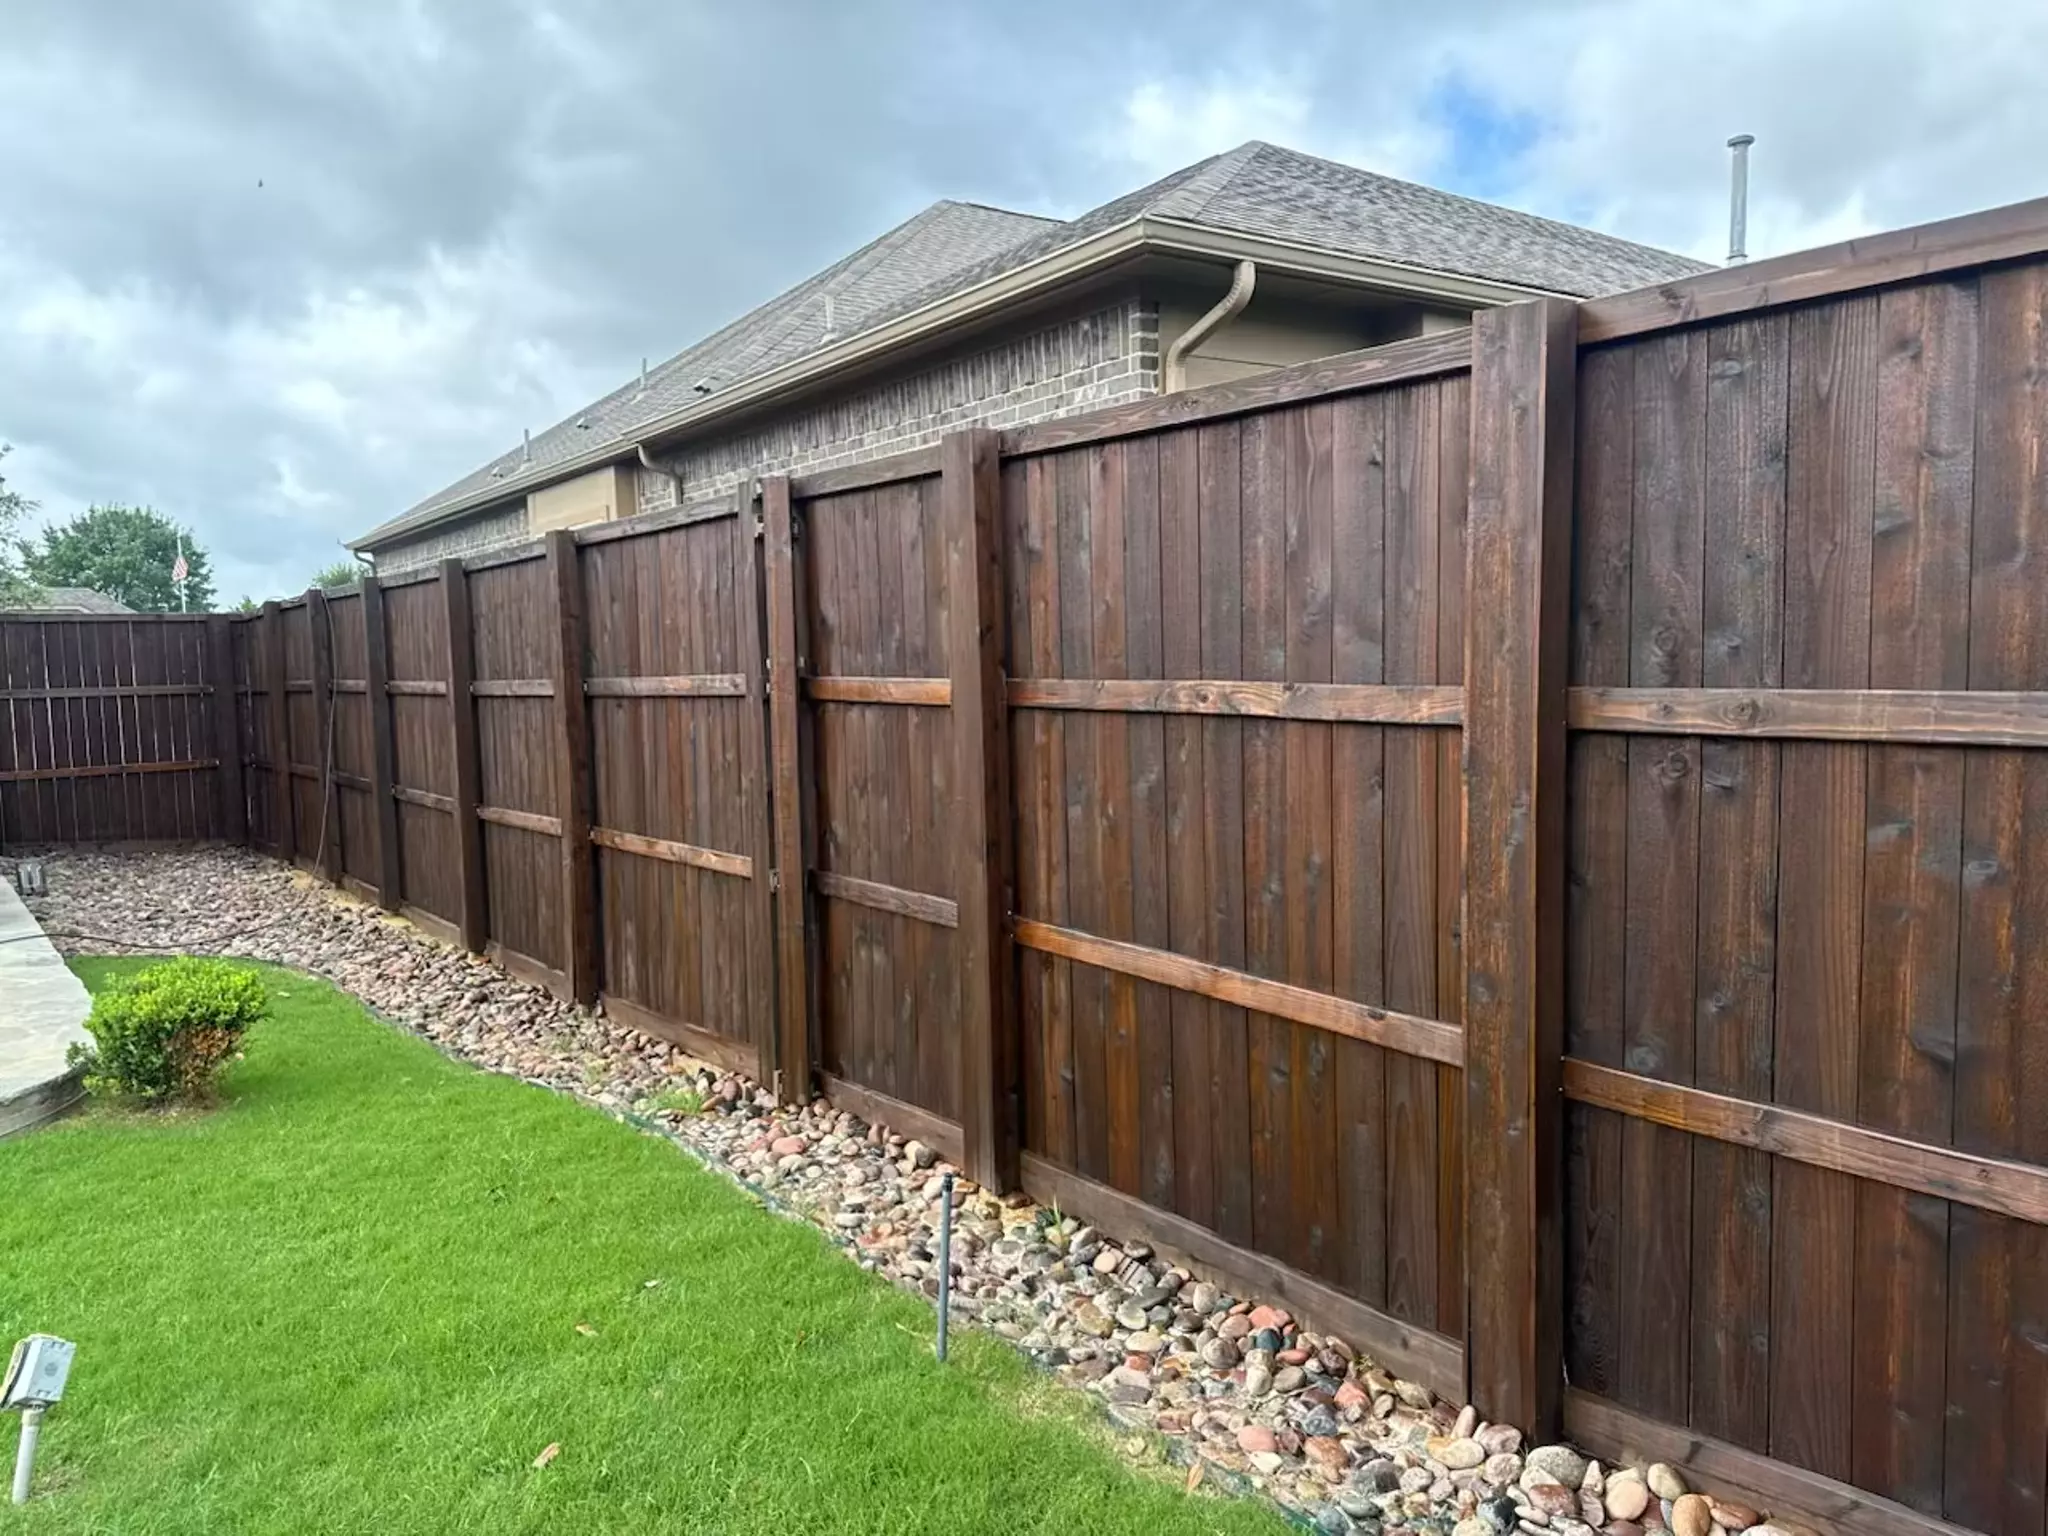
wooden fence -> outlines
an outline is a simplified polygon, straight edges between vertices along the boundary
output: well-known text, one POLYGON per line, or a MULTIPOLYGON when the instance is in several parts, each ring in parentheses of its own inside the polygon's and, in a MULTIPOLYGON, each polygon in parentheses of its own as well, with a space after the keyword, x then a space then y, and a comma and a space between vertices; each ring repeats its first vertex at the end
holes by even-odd
POLYGON ((1022 1188, 1194 1259, 1339 1328, 1404 1373, 1545 1435, 1564 1430, 1601 1455, 1664 1458, 1834 1532, 2048 1534, 2048 267, 2048 202, 1591 302, 1531 301, 1442 335, 1048 425, 954 434, 937 451, 760 486, 744 503, 633 520, 282 605, 234 628, 250 838, 513 968, 797 1096, 813 1087, 936 1144, 988 1185, 1022 1188))
POLYGON ((230 681, 233 674, 230 623, 224 616, 13 616, 0 617, 0 845, 242 840, 242 796, 230 681))

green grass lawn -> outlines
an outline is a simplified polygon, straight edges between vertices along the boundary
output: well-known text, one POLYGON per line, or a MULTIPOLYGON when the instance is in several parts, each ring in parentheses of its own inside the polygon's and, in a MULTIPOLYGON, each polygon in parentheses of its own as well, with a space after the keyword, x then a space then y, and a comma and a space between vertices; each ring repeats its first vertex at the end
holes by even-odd
MULTIPOLYGON (((778 1219, 668 1145, 538 1089, 472 1071, 381 1025, 326 984, 271 970, 275 1017, 256 1029, 214 1112, 164 1117, 98 1110, 0 1147, 0 1344, 36 1329, 79 1344, 69 1398, 46 1419, 35 1501, 19 1512, 0 1505, 0 1533, 523 1532, 1277 1532, 1278 1516, 1247 1503, 1187 1497, 1161 1476, 1130 1471, 1089 1409, 991 1338, 959 1334, 951 1366, 933 1360, 930 1309, 856 1269, 809 1228, 778 1219)), ((81 961, 77 969, 94 985, 143 962, 81 961)))

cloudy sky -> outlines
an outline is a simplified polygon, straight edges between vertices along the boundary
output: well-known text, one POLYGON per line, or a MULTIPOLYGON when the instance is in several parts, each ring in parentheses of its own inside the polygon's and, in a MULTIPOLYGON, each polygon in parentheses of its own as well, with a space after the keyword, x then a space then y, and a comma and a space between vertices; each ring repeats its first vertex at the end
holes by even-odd
POLYGON ((1717 259, 1725 246, 1725 137, 1756 133, 1751 251, 1759 255, 2048 193, 2048 6, 2006 0, 1392 0, 1262 5, 940 0, 0 0, 0 440, 16 446, 1 472, 59 519, 106 499, 150 503, 193 526, 212 551, 225 597, 297 591, 339 545, 605 391, 942 196, 1067 215, 1253 136, 1717 259))

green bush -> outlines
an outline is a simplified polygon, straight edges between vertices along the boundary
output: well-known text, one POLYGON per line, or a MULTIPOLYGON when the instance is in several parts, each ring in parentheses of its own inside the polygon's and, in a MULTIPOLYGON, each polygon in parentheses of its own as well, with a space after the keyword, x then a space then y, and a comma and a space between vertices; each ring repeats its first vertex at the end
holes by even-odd
POLYGON ((267 1015, 268 998, 261 980, 249 969, 216 959, 178 958, 151 967, 97 994, 87 1024, 96 1048, 73 1047, 73 1060, 85 1064, 89 1090, 154 1102, 207 1099, 222 1068, 235 1053, 248 1026, 267 1015))

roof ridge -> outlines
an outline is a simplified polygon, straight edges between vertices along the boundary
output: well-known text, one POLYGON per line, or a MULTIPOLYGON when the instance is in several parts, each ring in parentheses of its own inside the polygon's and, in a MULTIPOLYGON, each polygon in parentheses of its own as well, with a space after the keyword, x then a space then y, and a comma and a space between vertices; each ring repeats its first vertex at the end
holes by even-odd
POLYGON ((1199 219, 1203 210, 1270 146, 1264 141, 1254 139, 1197 163, 1188 177, 1147 208, 1146 212, 1168 217, 1199 219))

